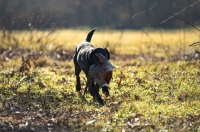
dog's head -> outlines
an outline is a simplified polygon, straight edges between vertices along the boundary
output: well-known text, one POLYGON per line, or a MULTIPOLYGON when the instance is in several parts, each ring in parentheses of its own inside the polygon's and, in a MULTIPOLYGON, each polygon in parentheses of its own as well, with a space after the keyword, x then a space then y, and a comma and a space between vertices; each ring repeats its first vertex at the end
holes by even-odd
POLYGON ((101 54, 106 57, 107 61, 108 60, 110 59, 110 55, 109 51, 105 48, 96 48, 91 52, 90 56, 90 60, 95 64, 99 64, 100 63, 100 59, 99 58, 96 54, 101 54))

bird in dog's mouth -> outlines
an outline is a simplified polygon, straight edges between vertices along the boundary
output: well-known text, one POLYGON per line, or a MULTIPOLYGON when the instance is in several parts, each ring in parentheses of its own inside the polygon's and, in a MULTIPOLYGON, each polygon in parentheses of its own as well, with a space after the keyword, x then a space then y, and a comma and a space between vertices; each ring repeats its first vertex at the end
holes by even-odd
POLYGON ((94 64, 90 66, 89 72, 92 77, 93 77, 95 82, 101 87, 102 87, 102 92, 107 96, 109 96, 109 92, 108 89, 110 81, 112 77, 112 72, 115 67, 107 60, 105 56, 100 53, 96 54, 95 55, 99 58, 100 62, 99 64, 94 64))

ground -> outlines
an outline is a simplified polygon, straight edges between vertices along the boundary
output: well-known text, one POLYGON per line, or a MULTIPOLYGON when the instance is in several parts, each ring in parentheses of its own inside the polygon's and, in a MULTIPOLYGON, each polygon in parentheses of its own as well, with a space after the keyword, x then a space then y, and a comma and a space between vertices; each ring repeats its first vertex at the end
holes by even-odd
MULTIPOLYGON (((85 97, 83 94, 86 79, 83 73, 81 75, 82 91, 79 93, 75 91, 75 83, 74 68, 72 58, 74 51, 73 47, 77 44, 80 38, 76 38, 74 41, 65 42, 74 44, 70 49, 66 45, 54 47, 51 44, 41 45, 47 48, 43 48, 39 45, 23 48, 20 45, 20 39, 18 45, 12 45, 8 47, 1 46, 0 52, 0 116, 0 130, 3 131, 95 131, 189 131, 199 131, 200 129, 200 75, 198 54, 194 52, 189 53, 186 47, 184 51, 188 54, 185 54, 179 50, 186 46, 186 42, 191 44, 196 38, 192 40, 185 40, 185 46, 175 49, 173 43, 181 41, 175 40, 170 44, 164 37, 175 32, 163 31, 163 41, 167 46, 159 42, 159 38, 155 37, 155 30, 150 36, 158 42, 155 43, 151 40, 143 39, 143 43, 138 46, 133 46, 132 52, 130 46, 128 49, 128 43, 133 43, 128 35, 138 36, 137 31, 116 31, 108 34, 115 37, 118 35, 118 41, 113 39, 111 40, 105 38, 109 35, 102 31, 94 37, 93 44, 100 38, 103 47, 107 45, 111 53, 111 63, 116 66, 110 85, 110 96, 106 97, 100 92, 107 105, 101 107, 97 102, 93 100, 89 93, 85 97), (145 43, 152 46, 143 50, 145 43), (163 52, 158 51, 160 48, 163 52), (113 47, 112 43, 116 44, 113 47), (170 51, 168 55, 165 54, 170 51)), ((77 35, 77 31, 71 31, 72 37, 77 35)), ((79 36, 84 36, 87 31, 82 31, 79 36)), ((62 35, 64 31, 58 31, 58 34, 62 35)), ((55 43, 62 43, 60 41, 54 40, 55 43)), ((29 39, 22 41, 27 43, 29 39)), ((65 33, 70 35, 70 32, 65 33)))

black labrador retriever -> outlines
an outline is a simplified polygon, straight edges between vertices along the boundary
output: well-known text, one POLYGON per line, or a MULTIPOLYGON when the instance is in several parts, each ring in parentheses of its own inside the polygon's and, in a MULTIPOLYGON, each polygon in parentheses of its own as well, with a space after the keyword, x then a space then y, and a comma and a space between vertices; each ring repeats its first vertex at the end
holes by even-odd
MULTIPOLYGON (((92 37, 95 30, 96 29, 92 29, 88 34, 85 41, 81 42, 76 48, 75 53, 73 59, 75 67, 76 85, 76 90, 79 91, 81 90, 80 78, 79 75, 81 71, 82 70, 83 70, 87 78, 87 82, 90 81, 90 85, 88 87, 90 93, 93 97, 95 99, 102 105, 104 105, 104 102, 99 94, 99 89, 100 87, 97 83, 96 85, 93 79, 91 83, 91 78, 90 80, 88 79, 92 76, 89 75, 89 69, 91 65, 95 64, 99 64, 101 63, 99 59, 96 55, 96 54, 100 54, 100 53, 106 57, 108 61, 110 59, 110 55, 109 51, 105 48, 95 48, 90 42, 92 37)), ((102 91, 108 95, 109 95, 108 86, 102 86, 102 91)))

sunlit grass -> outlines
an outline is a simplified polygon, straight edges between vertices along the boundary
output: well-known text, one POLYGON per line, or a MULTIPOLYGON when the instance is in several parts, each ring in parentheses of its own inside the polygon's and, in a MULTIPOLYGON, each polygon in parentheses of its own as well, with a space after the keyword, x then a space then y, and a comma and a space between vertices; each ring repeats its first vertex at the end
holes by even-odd
MULTIPOLYGON (((100 30, 99 32, 98 28, 94 35, 91 42, 97 47, 99 46, 102 47, 102 46, 107 47, 111 50, 117 53, 124 53, 131 54, 135 53, 137 54, 142 52, 143 53, 154 53, 162 55, 166 56, 165 55, 167 51, 169 55, 177 51, 183 50, 187 51, 190 50, 189 45, 190 44, 199 41, 199 37, 190 30, 159 30, 161 31, 155 30, 121 30, 123 31, 117 30, 100 30)), ((56 34, 62 38, 56 37, 58 43, 63 43, 63 45, 67 48, 72 48, 72 49, 80 42, 84 40, 86 35, 88 31, 82 30, 70 31, 72 30, 61 30, 56 32, 56 34), (59 42, 59 40, 62 40, 62 42, 59 42)))
MULTIPOLYGON (((150 29, 136 30, 99 30, 97 29, 92 39, 91 43, 96 47, 107 47, 110 51, 121 54, 136 54, 147 53, 154 54, 159 56, 163 56, 175 54, 175 52, 188 52, 192 50, 188 45, 200 40, 197 32, 196 35, 191 29, 169 30, 154 30, 150 29)), ((39 31, 35 30, 31 31, 12 31, 11 37, 17 39, 18 44, 22 47, 26 48, 37 49, 41 48, 41 47, 49 50, 53 50, 55 47, 60 46, 67 49, 74 50, 77 44, 85 40, 86 36, 90 29, 86 30, 59 29, 59 30, 52 31, 50 34, 50 30, 44 31, 39 31)), ((12 45, 17 43, 11 39, 12 45)), ((2 30, 0 33, 2 37, 2 30)), ((6 38, 5 41, 8 41, 6 38)), ((3 42, 6 43, 10 42, 3 42)))
MULTIPOLYGON (((32 68, 29 73, 23 74, 17 72, 12 75, 11 69, 9 73, 1 69, 0 78, 2 91, 1 95, 6 95, 6 97, 18 97, 20 105, 23 101, 23 105, 29 104, 30 105, 40 107, 47 110, 58 111, 63 107, 67 107, 65 112, 68 112, 68 109, 74 109, 71 114, 80 114, 80 118, 86 122, 79 123, 82 129, 87 126, 86 124, 95 119, 94 126, 87 127, 88 131, 95 128, 99 130, 103 129, 110 130, 120 130, 124 129, 126 130, 137 129, 133 127, 135 123, 139 126, 146 130, 151 129, 180 130, 182 126, 177 126, 173 123, 184 119, 186 125, 189 121, 188 116, 198 116, 200 111, 200 93, 199 89, 200 85, 199 66, 199 61, 195 61, 187 62, 183 61, 175 62, 146 62, 134 60, 131 61, 123 61, 120 63, 116 61, 112 61, 113 64, 119 63, 118 68, 116 68, 110 86, 110 92, 111 96, 107 98, 100 92, 106 103, 105 107, 100 107, 97 102, 94 102, 89 93, 83 99, 75 90, 75 77, 73 71, 73 65, 72 61, 60 62, 56 62, 59 66, 54 66, 52 64, 39 68, 32 68), (83 111, 87 113, 93 113, 92 116, 81 114, 83 111), (148 129, 145 126, 145 122, 150 125, 148 129), (121 82, 119 84, 120 77, 124 76, 121 82), (32 99, 27 99, 27 97, 32 97, 32 99), (26 77, 22 81, 22 77, 26 77), (6 78, 7 75, 10 78, 6 78), (170 123, 172 128, 170 128, 170 123)), ((69 120, 73 129, 78 129, 73 118, 69 120)), ((86 82, 85 81, 85 75, 81 74, 82 89, 86 82)))
MULTIPOLYGON (((72 60, 58 61, 45 56, 41 56, 33 63, 31 60, 31 68, 27 71, 18 72, 22 63, 21 58, 14 60, 4 61, 0 66, 0 93, 2 106, 2 110, 9 110, 16 105, 25 111, 26 115, 19 120, 29 120, 30 115, 30 122, 34 122, 33 116, 45 122, 41 126, 48 127, 49 122, 54 122, 53 130, 62 130, 93 131, 93 130, 100 131, 141 131, 160 131, 158 130, 178 131, 199 130, 200 96, 200 73, 199 60, 183 61, 172 62, 166 61, 153 61, 133 59, 121 60, 109 60, 117 67, 113 73, 113 78, 110 84, 110 96, 105 98, 100 89, 100 93, 107 104, 101 108, 92 98, 88 92, 85 97, 76 92, 75 85, 74 66, 72 60), (49 115, 41 116, 41 112, 51 113, 49 115), (30 112, 36 110, 34 114, 30 112), (68 125, 68 128, 63 128, 68 125)), ((93 37, 92 42, 96 47, 100 46, 107 47, 116 54, 132 54, 151 53, 156 55, 165 56, 166 52, 170 54, 175 54, 184 47, 187 52, 188 45, 200 39, 190 31, 176 30, 162 31, 148 30, 148 36, 141 31, 123 30, 125 31, 113 30, 97 30, 93 37)), ((73 50, 78 43, 84 40, 88 31, 84 30, 71 30, 59 30, 49 36, 53 39, 45 47, 52 49, 60 45, 68 49, 73 50)), ((29 42, 31 32, 17 32, 12 35, 19 39, 22 48, 31 48, 39 51, 40 45, 35 42, 32 46, 29 42), (23 40, 23 33, 27 35, 23 40)), ((42 35, 46 36, 49 31, 36 31, 34 41, 42 35)), ((2 119, 10 123, 10 118, 17 122, 13 115, 6 116, 2 114, 2 119)), ((86 83, 85 75, 81 73, 82 94, 86 83)))

